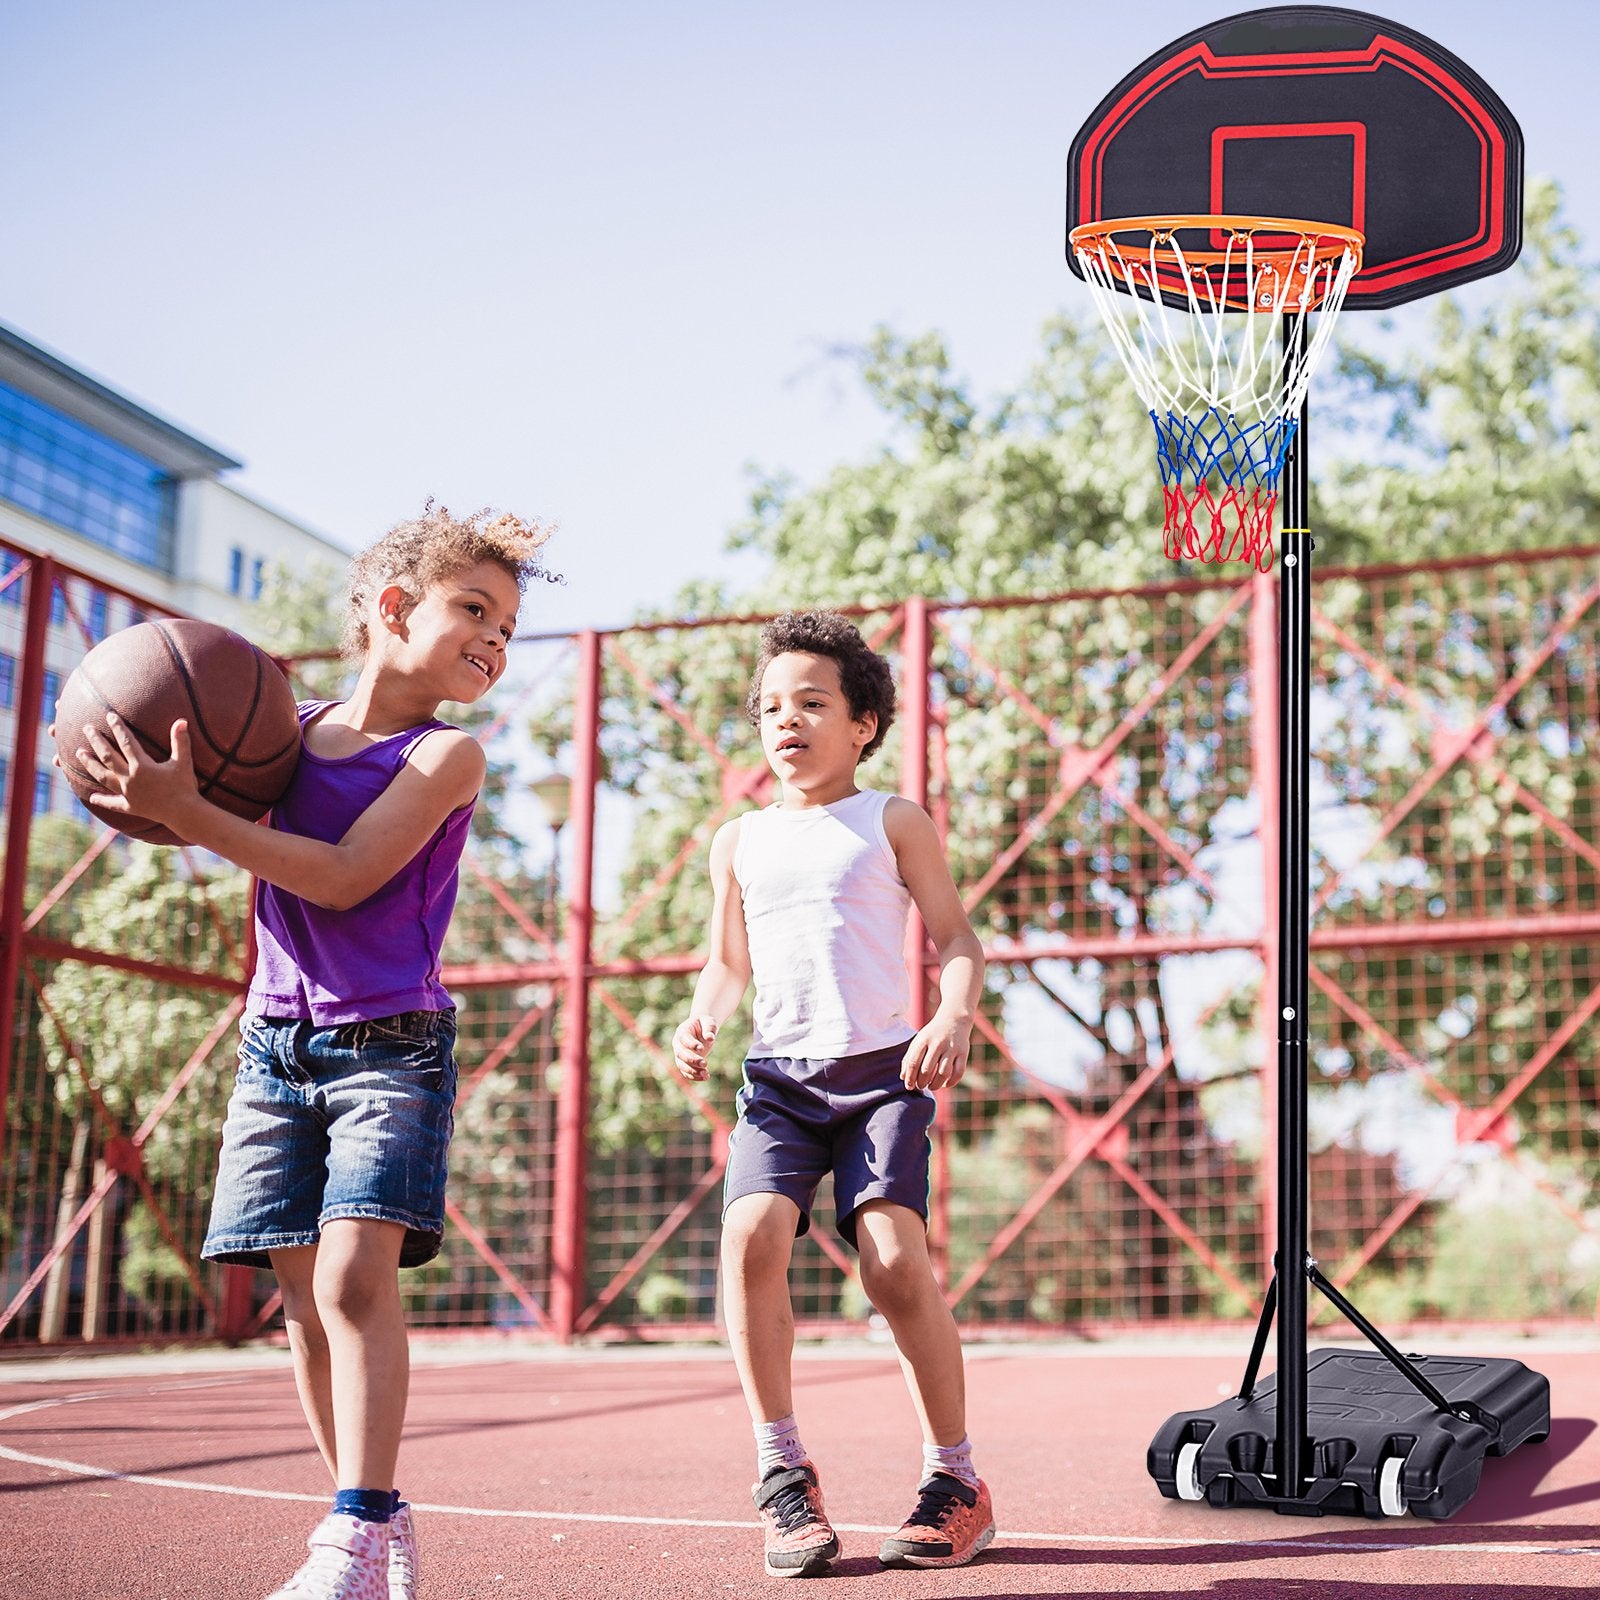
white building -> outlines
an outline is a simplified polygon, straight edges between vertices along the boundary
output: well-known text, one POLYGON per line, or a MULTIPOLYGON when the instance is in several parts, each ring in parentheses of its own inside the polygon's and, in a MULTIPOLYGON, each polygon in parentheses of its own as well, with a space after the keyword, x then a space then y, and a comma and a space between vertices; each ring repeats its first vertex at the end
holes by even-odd
POLYGON ((25 581, 30 555, 49 555, 73 572, 51 597, 39 754, 34 785, 34 811, 73 810, 77 805, 53 767, 44 733, 61 683, 92 642, 143 617, 143 601, 238 628, 273 564, 304 570, 316 561, 342 568, 350 552, 328 537, 267 508, 221 480, 242 463, 0 325, 0 795, 15 759, 15 709, 20 685, 25 581))

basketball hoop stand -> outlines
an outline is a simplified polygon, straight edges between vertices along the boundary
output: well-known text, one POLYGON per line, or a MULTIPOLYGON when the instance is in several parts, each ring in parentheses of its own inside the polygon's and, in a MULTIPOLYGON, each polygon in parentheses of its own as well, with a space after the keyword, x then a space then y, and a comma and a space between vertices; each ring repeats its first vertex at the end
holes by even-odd
MULTIPOLYGON (((1379 1332, 1320 1270, 1308 1250, 1308 1043, 1310 884, 1309 830, 1312 540, 1308 526, 1308 401, 1303 398, 1282 477, 1279 612, 1279 734, 1278 1222, 1276 1258, 1240 1391, 1230 1401, 1169 1417, 1148 1448, 1148 1469, 1165 1496, 1219 1506, 1264 1505, 1284 1514, 1449 1517, 1464 1506, 1478 1488, 1483 1459, 1547 1437, 1551 1423, 1548 1380, 1513 1359, 1405 1355, 1379 1332), (1376 1353, 1345 1348, 1307 1350, 1308 1285, 1314 1285, 1371 1344, 1376 1353), (1258 1374, 1276 1318, 1276 1372, 1264 1381, 1258 1374)), ((1304 321, 1283 318, 1285 342, 1304 337, 1304 321)))
POLYGON ((1516 117, 1482 77, 1452 51, 1408 25, 1340 6, 1294 4, 1257 8, 1198 27, 1156 51, 1106 91, 1074 138, 1068 158, 1067 262, 1089 290, 1157 432, 1166 555, 1188 564, 1240 563, 1260 575, 1279 564, 1279 689, 1278 1202, 1275 1263, 1244 1379, 1234 1399, 1169 1418, 1149 1447, 1148 1466, 1165 1496, 1222 1505, 1269 1506, 1285 1514, 1449 1517, 1473 1496, 1485 1457, 1549 1433, 1549 1384, 1516 1361, 1401 1354, 1324 1277, 1307 1250, 1311 542, 1307 511, 1307 383, 1340 308, 1384 310, 1505 270, 1521 251, 1523 143, 1516 117), (1374 1347, 1306 1351, 1308 1287, 1314 1285, 1374 1347), (1277 1366, 1271 1379, 1258 1378, 1276 1317, 1277 1366))

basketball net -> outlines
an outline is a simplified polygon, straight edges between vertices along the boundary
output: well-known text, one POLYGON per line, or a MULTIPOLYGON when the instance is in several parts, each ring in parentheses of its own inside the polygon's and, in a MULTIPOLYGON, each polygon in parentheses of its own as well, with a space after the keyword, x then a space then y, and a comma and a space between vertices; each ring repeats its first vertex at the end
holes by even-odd
POLYGON ((1164 553, 1171 559, 1208 563, 1239 562, 1264 573, 1273 565, 1272 527, 1283 465, 1308 385, 1360 262, 1363 235, 1352 230, 1303 221, 1220 215, 1118 218, 1074 227, 1069 240, 1113 341, 1155 426, 1164 502, 1164 553))

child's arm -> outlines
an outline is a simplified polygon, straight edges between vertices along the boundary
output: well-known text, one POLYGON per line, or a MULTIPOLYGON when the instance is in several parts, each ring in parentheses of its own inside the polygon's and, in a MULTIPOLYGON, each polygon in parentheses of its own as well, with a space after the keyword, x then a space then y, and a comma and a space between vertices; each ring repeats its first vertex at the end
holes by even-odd
POLYGON ((114 713, 107 713, 115 747, 95 730, 84 730, 89 749, 77 751, 79 762, 105 793, 91 797, 93 807, 108 814, 132 813, 163 824, 187 842, 208 849, 268 882, 319 906, 342 911, 363 902, 412 859, 450 814, 476 796, 486 769, 485 755, 475 740, 460 730, 439 730, 420 741, 389 787, 363 812, 336 844, 259 826, 222 809, 200 795, 192 768, 187 725, 181 719, 171 727, 171 758, 161 763, 148 754, 114 713))
POLYGON ((697 980, 688 1017, 676 1029, 673 1038, 674 1065, 684 1081, 702 1081, 708 1077, 707 1058, 722 1023, 738 1008, 752 974, 741 893, 732 868, 739 827, 737 818, 718 829, 710 854, 713 900, 708 959, 697 980))
POLYGON ((921 807, 900 797, 891 797, 884 810, 884 826, 903 878, 940 959, 940 1003, 933 1017, 907 1046, 901 1076, 908 1088, 939 1089, 957 1083, 966 1070, 972 1028, 983 988, 985 966, 981 945, 972 930, 932 820, 921 807))

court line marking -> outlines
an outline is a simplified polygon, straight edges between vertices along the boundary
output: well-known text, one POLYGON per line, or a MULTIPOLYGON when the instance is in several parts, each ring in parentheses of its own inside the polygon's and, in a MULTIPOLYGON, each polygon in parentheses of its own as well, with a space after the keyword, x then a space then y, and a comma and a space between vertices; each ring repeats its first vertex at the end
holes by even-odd
MULTIPOLYGON (((1068 1545, 1114 1545, 1182 1549, 1244 1549, 1380 1553, 1418 1551, 1462 1554, 1488 1552, 1512 1555, 1600 1555, 1600 1546, 1501 1543, 1493 1541, 1435 1543, 1416 1540, 1318 1540, 1190 1538, 1164 1536, 1073 1533, 1002 1528, 998 1537, 1068 1545)), ((134 1473, 22 1451, 0 1443, 0 1458, 73 1474, 85 1478, 245 1498, 326 1505, 328 1495, 208 1482, 155 1474, 134 1473)), ((623 1526, 748 1531, 760 1525, 752 1521, 641 1516, 636 1514, 548 1511, 526 1508, 486 1508, 416 1501, 413 1508, 425 1513, 485 1518, 623 1526)), ((0 1410, 0 1422, 57 1406, 129 1394, 125 1389, 51 1397, 0 1410)), ((894 1527, 836 1522, 832 1525, 842 1533, 887 1534, 897 1531, 894 1527)), ((231 1380, 216 1379, 154 1386, 144 1392, 213 1387, 231 1380)))
MULTIPOLYGON (((1179 1537, 1076 1533, 1002 1528, 1000 1537, 1070 1545, 1133 1545, 1172 1548, 1257 1548, 1265 1550, 1317 1551, 1481 1553, 1487 1551, 1511 1555, 1600 1555, 1600 1547, 1482 1542, 1363 1541, 1183 1538, 1179 1537)), ((11 1461, 70 1473, 84 1478, 264 1500, 326 1504, 328 1495, 208 1482, 153 1474, 126 1472, 60 1458, 42 1456, 0 1445, 0 1456, 11 1461)), ((419 1512, 483 1518, 707 1530, 718 1529, 748 1531, 759 1525, 751 1521, 466 1506, 416 1501, 412 1503, 419 1512)), ((836 1522, 832 1525, 841 1532, 886 1534, 897 1531, 891 1526, 836 1522)))

